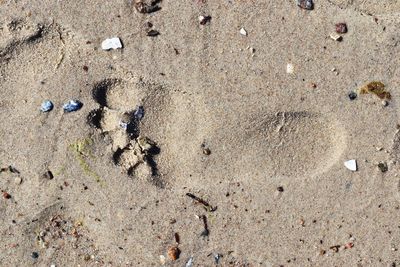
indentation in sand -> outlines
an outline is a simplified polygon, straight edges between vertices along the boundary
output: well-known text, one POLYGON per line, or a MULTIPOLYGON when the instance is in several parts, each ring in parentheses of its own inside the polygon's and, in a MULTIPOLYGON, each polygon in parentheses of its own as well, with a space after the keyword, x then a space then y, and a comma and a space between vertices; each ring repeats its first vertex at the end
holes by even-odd
MULTIPOLYGON (((163 182, 158 177, 158 170, 157 165, 154 159, 155 155, 159 154, 160 150, 155 143, 140 134, 141 119, 138 119, 135 115, 135 110, 137 110, 142 101, 140 97, 141 93, 152 90, 152 86, 140 83, 135 83, 118 79, 105 79, 95 84, 92 93, 94 99, 100 106, 99 108, 91 111, 88 115, 88 123, 93 127, 110 136, 112 143, 112 159, 115 165, 119 166, 130 175, 141 177, 145 177, 159 187, 163 187, 163 182), (123 121, 127 121, 126 128, 120 126, 123 121)), ((144 96, 145 100, 149 97, 144 96)))
POLYGON ((267 176, 282 176, 291 178, 307 176, 311 176, 325 171, 338 161, 341 154, 345 147, 345 136, 341 127, 337 124, 335 120, 316 114, 304 111, 287 111, 250 118, 249 123, 244 123, 244 129, 238 129, 237 132, 242 133, 239 140, 235 143, 226 144, 235 159, 234 168, 240 171, 240 168, 244 168, 246 172, 259 171, 263 172, 267 176))

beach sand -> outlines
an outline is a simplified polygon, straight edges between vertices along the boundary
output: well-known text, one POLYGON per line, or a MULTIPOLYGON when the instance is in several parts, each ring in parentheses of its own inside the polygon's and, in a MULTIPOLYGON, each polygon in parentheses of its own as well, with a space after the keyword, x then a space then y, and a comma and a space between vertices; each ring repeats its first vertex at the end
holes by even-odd
POLYGON ((400 146, 398 99, 400 92, 399 1, 383 1, 339 0, 315 1, 313 10, 302 9, 293 1, 246 1, 224 0, 156 1, 154 13, 139 13, 131 1, 54 1, 2 0, 0 6, 0 190, 0 266, 188 266, 328 266, 399 266, 400 214, 399 170, 400 146), (351 101, 348 94, 373 81, 381 81, 392 98, 385 103, 375 94, 360 94, 351 101), (124 48, 106 51, 101 48, 103 40, 119 37, 124 48), (348 32, 343 34, 340 42, 330 38, 336 23, 347 23, 348 32), (63 112, 63 105, 74 98, 84 104, 76 112, 63 112), (46 113, 39 111, 44 100, 53 101, 54 109, 46 113), (344 161, 357 160, 357 172, 346 169, 344 161), (120 125, 124 118, 129 122, 126 130, 120 125), (211 16, 201 24, 198 16, 211 16), (292 64, 292 71, 287 72, 287 64, 292 64))

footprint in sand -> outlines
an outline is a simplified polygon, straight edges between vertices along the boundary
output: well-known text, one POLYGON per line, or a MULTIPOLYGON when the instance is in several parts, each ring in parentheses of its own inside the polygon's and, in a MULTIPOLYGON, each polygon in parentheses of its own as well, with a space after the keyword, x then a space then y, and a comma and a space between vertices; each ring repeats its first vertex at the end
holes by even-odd
POLYGON ((249 118, 226 132, 236 132, 236 137, 219 139, 218 135, 213 138, 218 146, 223 149, 215 152, 223 161, 230 162, 229 167, 235 173, 246 175, 254 175, 255 170, 263 170, 263 175, 278 178, 292 179, 312 176, 323 172, 327 170, 338 161, 345 147, 345 136, 340 126, 336 121, 320 114, 303 111, 281 111, 274 113, 258 114, 249 118))
POLYGON ((162 187, 163 182, 158 175, 158 169, 154 157, 158 154, 160 150, 156 143, 141 134, 141 130, 142 120, 147 113, 146 106, 157 106, 158 99, 162 97, 160 93, 162 88, 156 85, 148 84, 141 82, 133 82, 116 78, 117 79, 105 79, 95 84, 93 88, 92 95, 94 99, 98 104, 99 108, 91 111, 88 116, 88 123, 102 133, 111 137, 111 149, 113 153, 112 159, 115 165, 119 166, 130 175, 145 178, 151 181, 156 185, 162 187))
POLYGON ((47 142, 56 138, 54 133, 58 130, 55 126, 50 129, 42 126, 46 123, 58 123, 57 113, 53 112, 47 116, 41 116, 39 108, 44 99, 64 93, 53 89, 62 87, 62 81, 58 76, 61 70, 60 65, 65 48, 69 45, 69 40, 63 39, 61 26, 54 24, 50 25, 33 23, 24 19, 9 19, 0 29, 0 90, 4 93, 0 101, 0 118, 3 126, 0 130, 2 138, 0 150, 5 152, 0 154, 4 160, 16 162, 30 162, 33 154, 37 160, 32 163, 29 170, 33 170, 48 161, 48 157, 52 152, 53 148, 47 142), (37 146, 27 149, 26 145, 30 140, 42 140, 37 142, 37 146))

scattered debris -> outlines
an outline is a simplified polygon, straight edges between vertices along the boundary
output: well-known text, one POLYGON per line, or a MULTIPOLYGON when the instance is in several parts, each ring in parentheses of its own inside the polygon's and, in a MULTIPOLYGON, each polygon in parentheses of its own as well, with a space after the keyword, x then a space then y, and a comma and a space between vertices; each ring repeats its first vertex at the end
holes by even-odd
POLYGON ((295 73, 294 72, 294 68, 293 64, 289 63, 288 63, 286 68, 286 72, 289 74, 295 73))
POLYGON ((205 237, 207 237, 209 234, 208 226, 207 222, 207 218, 204 214, 202 217, 202 218, 204 226, 204 230, 202 232, 200 236, 205 237))
POLYGON ((32 251, 31 256, 33 259, 37 259, 39 257, 39 253, 37 252, 33 252, 32 251))
POLYGON ((49 180, 52 180, 54 177, 53 173, 49 170, 47 170, 42 176, 42 178, 49 180))
POLYGON ((211 212, 215 211, 218 208, 216 207, 212 207, 209 203, 202 199, 190 193, 187 193, 186 195, 191 198, 200 203, 205 207, 205 209, 211 212))
POLYGON ((156 30, 152 30, 154 29, 151 30, 147 32, 147 36, 154 37, 159 36, 157 35, 161 35, 159 34, 161 33, 156 30))
POLYGON ((152 3, 150 4, 145 3, 141 0, 135 0, 134 6, 135 8, 138 12, 143 14, 155 12, 161 9, 157 4, 160 1, 152 1, 152 3))
POLYGON ((377 165, 379 170, 383 173, 387 172, 388 170, 388 166, 386 162, 381 162, 377 165))
POLYGON ((308 10, 312 10, 314 6, 312 0, 297 0, 297 4, 300 8, 308 10))
POLYGON ((175 241, 179 246, 180 241, 180 237, 178 233, 175 233, 174 235, 175 241))
POLYGON ((9 166, 4 168, 0 168, 0 173, 5 172, 9 172, 18 174, 20 173, 17 169, 10 165, 9 166))
POLYGON ((334 245, 336 246, 331 246, 330 248, 333 252, 337 253, 339 251, 340 245, 334 245))
POLYGON ((70 100, 69 102, 63 105, 63 108, 65 112, 73 112, 79 110, 83 105, 80 101, 76 100, 70 100))
POLYGON ((342 41, 343 37, 342 39, 342 36, 336 33, 331 33, 330 36, 330 38, 334 40, 339 42, 342 41))
POLYGON ((122 48, 122 44, 120 38, 116 37, 112 38, 106 39, 102 42, 101 47, 103 50, 120 49, 122 48))
POLYGON ((218 265, 220 260, 223 256, 222 254, 218 254, 218 253, 214 255, 214 260, 216 262, 214 263, 218 265))
POLYGON ((211 16, 199 16, 199 18, 198 18, 201 25, 205 25, 206 24, 210 21, 211 21, 211 16))
POLYGON ((53 103, 49 100, 44 101, 41 105, 40 111, 41 110, 43 112, 50 112, 54 107, 53 103))
POLYGON ((247 31, 243 28, 240 29, 240 34, 244 36, 247 36, 247 31))
POLYGON ((143 106, 138 106, 135 111, 134 114, 134 115, 137 120, 141 120, 144 116, 144 110, 143 106))
POLYGON ((371 93, 376 95, 381 99, 386 100, 390 100, 391 98, 391 94, 385 90, 385 85, 381 82, 377 81, 373 81, 363 86, 359 89, 360 94, 367 94, 371 93))
POLYGON ((338 34, 342 34, 347 33, 347 27, 346 23, 338 23, 334 26, 336 27, 336 31, 338 34))
POLYGON ((18 176, 16 178, 15 176, 14 182, 16 185, 20 185, 22 182, 22 178, 18 176))
POLYGON ((206 155, 210 155, 211 154, 211 150, 208 148, 203 148, 203 154, 206 155))
POLYGON ((353 247, 355 245, 351 242, 348 243, 344 245, 345 249, 349 249, 353 247))
POLYGON ((281 186, 277 187, 277 189, 279 192, 283 192, 284 190, 285 189, 281 186))
POLYGON ((122 129, 127 130, 128 128, 128 126, 131 122, 131 116, 129 112, 126 112, 122 114, 120 119, 119 121, 119 125, 122 129))
POLYGON ((192 267, 193 265, 193 257, 194 256, 190 257, 185 266, 186 267, 192 267))
POLYGON ((163 255, 158 256, 160 257, 160 263, 161 265, 165 265, 166 261, 166 257, 163 255))
POLYGON ((356 93, 352 91, 352 92, 349 93, 348 96, 351 101, 356 99, 357 97, 357 93, 356 93))
POLYGON ((353 171, 357 171, 357 165, 356 160, 349 160, 345 162, 344 163, 345 167, 350 170, 353 171))
POLYGON ((180 252, 179 248, 175 246, 171 247, 170 247, 167 252, 169 258, 173 261, 177 260, 179 258, 180 252))
POLYGON ((12 196, 8 193, 4 191, 2 194, 3 198, 6 199, 10 199, 11 197, 12 196))

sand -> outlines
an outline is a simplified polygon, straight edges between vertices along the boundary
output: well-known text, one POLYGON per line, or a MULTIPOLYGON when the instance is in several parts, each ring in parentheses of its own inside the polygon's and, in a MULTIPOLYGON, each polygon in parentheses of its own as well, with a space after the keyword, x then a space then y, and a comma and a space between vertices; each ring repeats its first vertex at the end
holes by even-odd
POLYGON ((149 14, 138 13, 131 1, 45 1, 3 0, 0 5, 0 187, 2 194, 0 205, 0 266, 217 266, 286 266, 399 266, 400 202, 399 182, 400 136, 398 128, 399 66, 399 1, 381 1, 341 0, 316 1, 312 11, 299 8, 294 1, 212 1, 208 0, 160 1, 155 4, 161 9, 149 14), (392 96, 386 107, 376 95, 367 94, 350 101, 348 94, 371 81, 381 81, 392 96), (119 37, 124 48, 107 51, 100 49, 104 39, 119 37), (346 22, 348 29, 341 42, 330 39, 338 22, 346 22), (61 107, 72 98, 84 103, 77 112, 65 113, 61 107), (53 101, 54 109, 47 113, 40 112, 40 106, 45 99, 53 101), (357 172, 346 169, 344 161, 357 160, 357 172), (138 107, 144 107, 144 118, 136 118, 138 107), (201 24, 198 18, 211 15, 211 20, 201 24), (287 73, 287 64, 293 64, 293 73, 287 73), (387 172, 378 167, 379 162, 387 165, 387 172), (128 119, 127 131, 119 124, 128 119), (243 27, 248 35, 239 33, 243 27))

